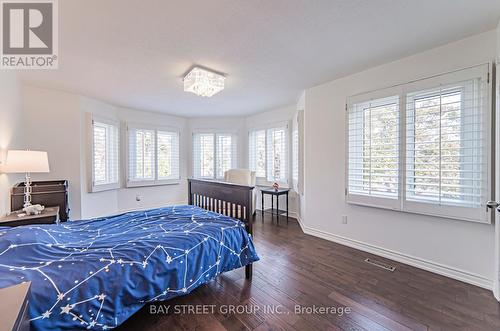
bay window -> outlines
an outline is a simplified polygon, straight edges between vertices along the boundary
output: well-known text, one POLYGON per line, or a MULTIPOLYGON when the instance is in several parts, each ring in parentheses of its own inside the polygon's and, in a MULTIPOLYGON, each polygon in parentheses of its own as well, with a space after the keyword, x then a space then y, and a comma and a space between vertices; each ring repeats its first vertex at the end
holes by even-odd
POLYGON ((235 134, 229 133, 193 133, 193 175, 195 178, 212 179, 223 179, 226 171, 233 168, 237 168, 237 138, 235 134))
POLYGON ((128 142, 127 149, 128 154, 127 165, 127 187, 139 186, 160 185, 174 183, 178 183, 180 179, 179 164, 179 132, 171 129, 157 128, 153 127, 129 124, 127 127, 127 138, 128 142))
POLYGON ((288 183, 288 126, 284 124, 273 128, 253 130, 249 132, 249 166, 251 170, 256 172, 256 177, 262 181, 284 183, 288 183))

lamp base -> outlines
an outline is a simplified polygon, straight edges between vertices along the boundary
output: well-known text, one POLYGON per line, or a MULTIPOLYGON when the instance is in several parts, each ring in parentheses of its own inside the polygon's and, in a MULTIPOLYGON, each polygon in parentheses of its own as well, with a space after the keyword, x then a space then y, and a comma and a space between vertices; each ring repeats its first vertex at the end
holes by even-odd
POLYGON ((23 206, 24 208, 28 207, 32 205, 31 200, 32 187, 31 186, 31 178, 30 173, 26 173, 25 176, 24 196, 24 202, 23 206))

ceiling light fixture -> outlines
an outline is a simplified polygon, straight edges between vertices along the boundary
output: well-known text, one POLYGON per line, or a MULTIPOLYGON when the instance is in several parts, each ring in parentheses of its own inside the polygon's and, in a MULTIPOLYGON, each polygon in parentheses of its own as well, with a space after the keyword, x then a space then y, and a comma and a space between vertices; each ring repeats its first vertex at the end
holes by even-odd
POLYGON ((183 80, 184 84, 184 92, 191 92, 199 96, 206 97, 210 97, 218 93, 224 89, 225 77, 222 75, 199 67, 195 67, 187 73, 183 80))

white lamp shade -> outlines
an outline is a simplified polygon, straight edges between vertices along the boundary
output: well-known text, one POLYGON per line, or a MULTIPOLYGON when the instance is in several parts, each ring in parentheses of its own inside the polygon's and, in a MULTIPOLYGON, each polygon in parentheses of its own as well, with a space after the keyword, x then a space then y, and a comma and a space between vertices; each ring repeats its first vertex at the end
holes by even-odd
POLYGON ((48 157, 47 152, 38 151, 12 150, 8 150, 5 165, 2 170, 7 173, 49 173, 49 168, 48 157))

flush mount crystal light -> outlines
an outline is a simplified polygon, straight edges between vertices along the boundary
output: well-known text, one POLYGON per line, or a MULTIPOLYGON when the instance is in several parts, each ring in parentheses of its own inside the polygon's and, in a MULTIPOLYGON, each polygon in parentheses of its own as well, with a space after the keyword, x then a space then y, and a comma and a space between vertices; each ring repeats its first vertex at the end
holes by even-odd
POLYGON ((187 73, 183 80, 184 84, 184 92, 191 92, 197 95, 204 97, 210 97, 216 94, 224 89, 224 85, 225 77, 217 73, 206 70, 198 67, 195 67, 187 73))

